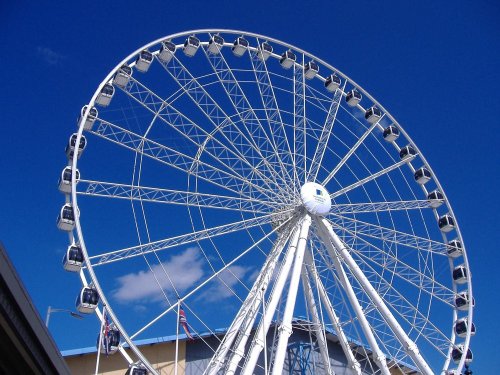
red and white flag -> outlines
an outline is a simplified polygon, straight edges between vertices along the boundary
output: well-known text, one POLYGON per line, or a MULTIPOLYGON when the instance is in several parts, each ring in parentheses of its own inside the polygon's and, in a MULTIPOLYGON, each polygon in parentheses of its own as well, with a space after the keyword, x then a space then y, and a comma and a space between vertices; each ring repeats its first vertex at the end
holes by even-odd
POLYGON ((190 332, 189 327, 187 321, 186 315, 181 306, 179 309, 179 323, 182 327, 183 328, 185 333, 189 340, 195 340, 190 332))

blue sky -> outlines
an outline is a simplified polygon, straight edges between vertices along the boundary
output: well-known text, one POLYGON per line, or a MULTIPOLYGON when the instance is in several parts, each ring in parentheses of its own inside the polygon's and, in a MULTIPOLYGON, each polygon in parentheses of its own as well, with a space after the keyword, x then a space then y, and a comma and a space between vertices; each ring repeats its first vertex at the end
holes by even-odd
MULTIPOLYGON (((125 56, 147 42, 180 31, 210 27, 246 30, 274 37, 293 44, 322 58, 351 77, 385 106, 404 126, 437 173, 459 221, 472 268, 476 301, 475 320, 479 332, 471 343, 476 357, 473 368, 478 373, 491 373, 493 369, 490 359, 495 355, 498 324, 498 299, 493 288, 499 258, 495 244, 499 242, 498 229, 499 138, 498 133, 500 95, 496 87, 500 84, 500 5, 496 1, 416 2, 386 1, 380 2, 262 1, 238 3, 228 1, 208 2, 73 2, 5 2, 0 5, 0 41, 4 49, 0 65, 2 127, 0 169, 3 181, 0 199, 0 239, 3 243, 43 318, 48 307, 72 308, 79 281, 63 271, 59 264, 68 239, 55 228, 55 220, 62 198, 56 187, 58 176, 65 163, 64 148, 81 106, 87 101, 106 74, 125 56)), ((51 330, 61 349, 93 345, 93 340, 78 339, 81 329, 97 332, 96 318, 88 317, 83 323, 61 314, 51 317, 51 330)))

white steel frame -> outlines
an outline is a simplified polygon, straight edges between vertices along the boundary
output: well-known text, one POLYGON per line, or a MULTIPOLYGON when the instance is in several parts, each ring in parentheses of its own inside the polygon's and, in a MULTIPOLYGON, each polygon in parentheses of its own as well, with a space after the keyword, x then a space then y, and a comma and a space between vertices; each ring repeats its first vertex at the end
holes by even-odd
MULTIPOLYGON (((303 293, 305 310, 311 318, 318 358, 327 374, 334 374, 328 355, 327 329, 334 330, 353 375, 369 371, 389 375, 391 367, 410 367, 425 375, 454 368, 449 358, 457 340, 452 325, 459 315, 452 302, 458 291, 455 283, 444 284, 438 276, 446 269, 433 269, 439 263, 453 269, 455 260, 447 257, 448 239, 444 233, 438 239, 429 228, 445 211, 457 219, 434 172, 406 132, 384 107, 350 78, 324 61, 292 45, 261 35, 241 31, 208 29, 179 33, 155 40, 131 53, 112 70, 98 87, 80 121, 76 145, 84 133, 110 146, 135 155, 132 183, 86 179, 76 180, 77 152, 67 164, 72 166, 72 191, 65 197, 79 214, 79 199, 128 200, 131 204, 140 244, 110 251, 87 248, 83 228, 87 225, 77 213, 74 231, 69 232, 69 241, 81 244, 86 264, 79 275, 84 286, 94 286, 109 316, 136 357, 153 375, 158 373, 133 341, 167 316, 178 316, 180 305, 218 279, 241 305, 209 363, 204 374, 252 374, 262 354, 266 370, 275 375, 282 374, 289 340, 293 327, 293 316, 300 303, 299 293, 303 293), (95 269, 143 257, 150 271, 148 256, 155 256, 178 298, 171 303, 156 274, 155 279, 169 306, 130 336, 109 302, 95 269), (154 52, 156 68, 175 85, 166 97, 160 94, 137 72, 126 85, 115 90, 153 118, 140 130, 100 113, 90 131, 83 126, 100 92, 124 63, 134 67, 134 57, 144 49, 154 52), (190 244, 198 244, 212 272, 209 277, 185 293, 177 290, 157 255, 190 244), (159 240, 152 240, 144 204, 187 207, 193 230, 159 240), (300 187, 308 181, 316 181, 329 190, 333 205, 330 214, 323 218, 308 213, 300 199, 300 187), (142 185, 143 167, 147 161, 187 176, 187 189, 142 185), (249 252, 266 256, 251 287, 233 273, 232 267, 249 252), (441 208, 432 207, 426 199, 428 189, 411 181, 413 172, 424 164, 432 174, 434 187, 444 194, 441 208), (380 134, 388 124, 398 126, 400 137, 413 146, 417 154, 403 160, 396 159, 402 141, 385 144, 380 134), (221 255, 217 242, 236 234, 249 237, 253 243, 228 260, 221 255), (184 38, 196 34, 202 42, 194 59, 209 69, 200 75, 181 51, 184 38), (250 40, 245 69, 235 64, 229 51, 233 40, 240 35, 250 40), (160 125, 197 150, 193 154, 152 135, 160 125), (384 114, 378 122, 369 125, 355 114, 366 111, 363 106, 376 105, 384 114), (159 44, 166 40, 176 41, 177 51, 168 63, 157 58, 159 44), (275 61, 288 48, 298 57, 287 75, 275 61), (435 325, 431 311, 436 304, 450 313, 450 327, 435 325), (342 103, 348 89, 357 88, 363 95, 363 101, 351 110, 342 103), (331 72, 343 79, 340 87, 331 95, 319 89, 331 72), (226 43, 216 54, 208 50, 208 40, 217 33, 226 36, 226 43), (303 72, 306 62, 314 60, 322 69, 309 83, 303 72), (259 59, 259 46, 264 40, 276 47, 269 60, 259 59), (221 225, 212 219, 220 211, 240 218, 221 225), (221 277, 230 272, 245 296, 221 277), (429 349, 442 356, 442 363, 428 363, 429 349), (205 254, 204 246, 213 248, 222 265, 205 254), (406 297, 400 283, 415 291, 415 300, 406 297), (274 320, 279 327, 272 342, 267 341, 274 320), (182 100, 190 103, 194 113, 185 111, 182 100)), ((467 289, 472 299, 471 274, 464 245, 461 260, 467 269, 467 289)), ((216 335, 195 311, 190 311, 201 326, 216 335)), ((466 352, 469 347, 471 323, 463 343, 466 352)), ((119 350, 130 365, 133 361, 120 344, 119 350)), ((465 354, 455 369, 460 372, 465 364, 465 354)), ((472 303, 464 314, 472 322, 472 303)), ((463 243, 458 223, 454 234, 463 243)), ((102 314, 96 308, 96 314, 102 322, 102 314)))

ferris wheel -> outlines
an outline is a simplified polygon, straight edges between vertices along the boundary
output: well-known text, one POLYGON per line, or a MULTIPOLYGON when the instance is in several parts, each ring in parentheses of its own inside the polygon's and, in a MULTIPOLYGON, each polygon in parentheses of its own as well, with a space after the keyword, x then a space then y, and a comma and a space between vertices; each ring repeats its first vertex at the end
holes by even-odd
POLYGON ((207 355, 203 373, 282 374, 291 334, 299 321, 307 324, 307 333, 317 358, 314 373, 334 374, 328 346, 333 336, 351 374, 433 373, 458 374, 473 360, 468 344, 476 329, 472 321, 474 302, 466 251, 455 215, 434 171, 405 130, 387 110, 353 80, 316 56, 285 42, 252 33, 229 30, 197 30, 164 37, 139 48, 117 64, 103 80, 88 103, 82 108, 77 130, 71 135, 66 150, 68 161, 58 185, 67 198, 56 224, 69 233, 70 244, 63 261, 66 270, 78 273, 83 285, 76 302, 79 312, 97 314, 100 320, 113 322, 112 351, 120 351, 132 369, 161 373, 136 343, 143 338, 184 334, 207 355))

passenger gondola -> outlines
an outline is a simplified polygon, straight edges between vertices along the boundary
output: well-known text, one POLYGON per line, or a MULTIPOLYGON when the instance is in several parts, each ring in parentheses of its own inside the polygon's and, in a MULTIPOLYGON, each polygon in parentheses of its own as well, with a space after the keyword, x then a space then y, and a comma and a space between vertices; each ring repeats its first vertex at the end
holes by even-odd
POLYGON ((110 84, 106 84, 102 89, 95 101, 95 103, 101 106, 105 107, 109 105, 114 95, 115 90, 113 86, 110 84))
MULTIPOLYGON (((96 108, 93 106, 90 110, 83 126, 85 130, 91 130, 95 121, 98 116, 98 112, 96 108)), ((86 105, 82 107, 80 116, 79 117, 77 121, 79 125, 82 119, 83 118, 88 106, 86 105)))
POLYGON ((358 105, 362 98, 362 96, 360 92, 358 90, 354 89, 347 93, 345 98, 346 102, 349 106, 354 107, 358 105))
POLYGON ((438 221, 438 225, 441 231, 445 233, 452 231, 455 227, 455 222, 453 217, 449 214, 444 214, 446 215, 441 216, 438 221))
POLYGON ((259 46, 257 56, 260 60, 266 61, 273 52, 273 48, 268 42, 264 42, 259 46))
MULTIPOLYGON (((469 309, 470 301, 470 299, 468 291, 465 291, 458 293, 455 298, 455 306, 458 310, 465 311, 469 309)), ((475 302, 474 298, 472 298, 472 299, 472 305, 474 308, 475 302)))
MULTIPOLYGON (((62 170, 61 175, 58 182, 58 187, 59 189, 62 193, 69 194, 71 191, 72 167, 71 166, 67 166, 62 170)), ((75 183, 78 183, 80 176, 78 169, 76 169, 75 183)))
POLYGON ((59 229, 64 231, 68 231, 68 232, 73 230, 75 225, 75 218, 73 206, 69 203, 65 203, 62 207, 58 216, 57 221, 57 226, 59 229))
POLYGON ((137 57, 135 67, 137 70, 143 73, 147 72, 150 66, 153 61, 153 55, 150 51, 146 50, 142 50, 137 57))
POLYGON ((115 74, 113 80, 113 84, 120 87, 125 87, 128 83, 132 75, 132 68, 127 65, 122 65, 115 74))
POLYGON ((454 282, 458 284, 463 284, 467 283, 467 269, 464 265, 460 265, 456 267, 455 267, 452 274, 454 282))
MULTIPOLYGON (((467 332, 469 324, 468 322, 468 318, 460 318, 462 319, 458 319, 455 323, 454 328, 456 335, 462 338, 464 338, 467 336, 467 332)), ((470 335, 473 336, 476 334, 476 328, 474 322, 473 324, 472 322, 470 335)))
POLYGON ((415 149, 410 145, 408 145, 403 147, 402 147, 399 152, 400 159, 403 160, 411 160, 416 153, 415 149))
MULTIPOLYGON (((74 153, 77 139, 77 133, 73 133, 70 137, 68 143, 66 147, 65 152, 67 156, 70 161, 73 157, 74 153)), ((82 134, 80 138, 80 139, 77 152, 77 158, 79 158, 85 149, 87 145, 86 137, 82 134)))
POLYGON ((116 353, 120 344, 120 337, 121 339, 120 331, 113 324, 107 329, 107 333, 105 329, 101 335, 97 334, 97 340, 96 347, 99 347, 99 342, 101 343, 100 352, 107 355, 116 353))
POLYGON ((236 56, 241 57, 245 53, 248 48, 249 44, 247 40, 243 37, 238 37, 234 42, 233 44, 232 51, 236 56))
POLYGON ((189 36, 186 40, 184 44, 183 51, 185 55, 189 57, 193 57, 196 53, 200 45, 200 41, 197 37, 193 36, 189 36))
POLYGON ((316 62, 312 61, 311 61, 307 63, 306 62, 304 69, 304 74, 306 79, 312 79, 318 74, 319 70, 319 66, 316 62))
POLYGON ((280 63, 283 68, 288 69, 292 67, 296 60, 296 56, 291 50, 287 50, 282 54, 280 59, 280 63))
POLYGON ((78 272, 81 270, 84 260, 83 252, 79 244, 72 243, 68 248, 63 258, 63 267, 66 271, 73 272, 78 272))
POLYGON ((176 46, 173 42, 169 41, 165 41, 161 43, 161 47, 159 52, 158 55, 159 60, 163 62, 163 63, 167 63, 171 60, 174 55, 176 50, 176 46))
MULTIPOLYGON (((458 344, 452 351, 452 357, 454 362, 458 364, 461 360, 464 352, 464 345, 462 344, 458 344)), ((465 358, 465 364, 469 364, 473 361, 473 356, 472 352, 469 347, 467 351, 465 358)))
POLYGON ((330 92, 334 92, 340 86, 341 82, 340 78, 336 75, 335 74, 331 74, 331 75, 327 77, 324 83, 325 88, 330 92))
POLYGON ((126 372, 125 375, 147 375, 148 373, 147 369, 146 369, 141 365, 136 363, 136 364, 129 365, 129 367, 126 372))
POLYGON ((364 116, 367 121, 372 124, 374 124, 378 122, 381 118, 382 117, 382 113, 380 109, 378 107, 374 106, 372 106, 365 111, 365 115, 364 116))
POLYGON ((394 142, 399 136, 399 131, 397 127, 393 125, 391 125, 384 129, 383 136, 384 140, 388 142, 394 142))
POLYGON ((461 256, 463 252, 461 242, 457 239, 453 239, 455 240, 449 241, 447 246, 448 248, 447 253, 449 257, 453 258, 457 258, 461 256))
POLYGON ((80 292, 76 300, 75 306, 77 310, 82 313, 88 314, 93 312, 96 308, 99 302, 99 296, 97 290, 91 287, 83 287, 80 292))
POLYGON ((415 171, 414 176, 415 180, 418 184, 423 185, 430 181, 432 177, 430 171, 425 167, 421 167, 415 171))
POLYGON ((427 195, 427 201, 429 202, 429 206, 433 208, 437 208, 441 206, 444 202, 444 197, 442 193, 438 190, 434 190, 427 195))
POLYGON ((211 37, 209 41, 208 48, 209 53, 214 54, 218 54, 223 47, 224 45, 224 40, 221 36, 216 34, 211 37))

